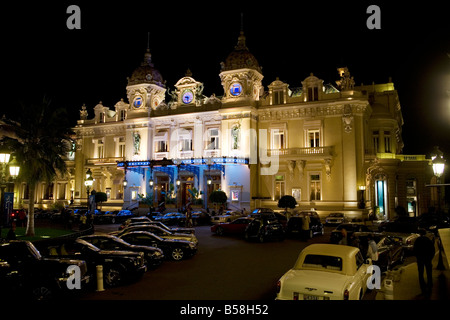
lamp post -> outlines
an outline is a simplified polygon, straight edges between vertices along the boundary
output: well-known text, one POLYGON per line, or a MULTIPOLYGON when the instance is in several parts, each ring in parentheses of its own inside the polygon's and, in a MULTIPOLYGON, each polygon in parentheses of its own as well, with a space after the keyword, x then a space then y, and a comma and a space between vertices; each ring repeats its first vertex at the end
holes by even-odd
POLYGON ((89 200, 90 190, 93 184, 93 180, 92 173, 90 169, 88 169, 86 173, 86 178, 84 183, 85 183, 87 195, 87 210, 89 213, 90 209, 89 204, 89 200))
MULTIPOLYGON (((438 215, 442 214, 441 213, 441 176, 443 175, 445 167, 445 161, 443 157, 443 153, 439 149, 438 147, 435 147, 434 153, 432 155, 432 164, 433 172, 437 179, 436 180, 438 195, 438 215)), ((440 236, 438 237, 439 257, 438 264, 436 268, 439 270, 445 270, 445 267, 443 263, 442 252, 442 244, 440 236)))
POLYGON ((6 175, 6 168, 9 164, 9 170, 10 176, 13 180, 19 175, 20 167, 14 156, 10 163, 10 159, 11 155, 9 151, 6 147, 2 146, 0 152, 0 164, 1 168, 0 173, 0 207, 1 205, 0 212, 0 238, 1 236, 1 229, 5 220, 5 200, 5 196, 4 191, 7 185, 6 175))

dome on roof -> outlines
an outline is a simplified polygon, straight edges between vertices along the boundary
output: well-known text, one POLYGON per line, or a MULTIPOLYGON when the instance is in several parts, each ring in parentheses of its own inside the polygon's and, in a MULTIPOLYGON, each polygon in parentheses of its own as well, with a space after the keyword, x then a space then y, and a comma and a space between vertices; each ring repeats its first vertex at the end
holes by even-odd
POLYGON ((165 84, 161 74, 158 70, 154 68, 154 64, 151 61, 151 54, 148 48, 146 54, 145 52, 144 60, 138 68, 134 70, 131 77, 128 80, 128 86, 133 85, 145 83, 149 83, 157 85, 161 87, 165 88, 165 84))
POLYGON ((261 73, 262 72, 258 62, 252 53, 251 54, 246 46, 245 41, 246 39, 243 32, 242 30, 238 39, 238 43, 233 51, 229 54, 224 63, 222 63, 222 71, 248 68, 246 69, 253 69, 261 73))

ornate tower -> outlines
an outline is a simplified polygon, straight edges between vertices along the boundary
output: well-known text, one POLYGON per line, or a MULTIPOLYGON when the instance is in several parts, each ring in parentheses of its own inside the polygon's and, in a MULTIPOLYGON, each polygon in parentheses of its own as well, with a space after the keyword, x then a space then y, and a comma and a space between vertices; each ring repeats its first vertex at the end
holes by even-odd
POLYGON ((253 54, 250 53, 246 45, 246 38, 241 26, 241 32, 234 50, 229 54, 225 61, 221 63, 221 71, 220 76, 224 90, 223 103, 231 103, 244 100, 248 100, 250 103, 258 100, 263 91, 262 81, 263 77, 261 68, 253 54))
POLYGON ((151 53, 148 47, 144 56, 144 60, 138 68, 133 72, 131 77, 128 80, 128 84, 126 88, 128 99, 130 103, 130 113, 144 113, 149 115, 151 110, 156 108, 165 98, 165 94, 166 88, 165 83, 159 71, 153 67, 154 65, 151 60, 151 53))

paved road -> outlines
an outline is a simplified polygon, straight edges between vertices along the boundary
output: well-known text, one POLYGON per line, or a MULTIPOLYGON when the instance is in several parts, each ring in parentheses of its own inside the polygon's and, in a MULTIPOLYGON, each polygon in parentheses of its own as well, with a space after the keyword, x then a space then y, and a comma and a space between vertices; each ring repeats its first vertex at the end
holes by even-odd
MULTIPOLYGON (((277 281, 295 262, 300 251, 307 245, 314 242, 328 242, 331 228, 327 228, 327 233, 322 236, 318 236, 308 242, 299 240, 287 239, 281 242, 277 241, 264 243, 252 242, 247 242, 239 237, 227 236, 220 237, 212 234, 209 226, 197 226, 196 235, 199 241, 199 251, 193 258, 179 262, 167 261, 155 270, 147 272, 138 282, 116 288, 108 289, 103 292, 94 292, 83 295, 83 299, 90 299, 175 300, 273 300, 275 296, 275 285, 277 281)), ((117 226, 96 226, 96 232, 102 232, 116 230, 117 226)))

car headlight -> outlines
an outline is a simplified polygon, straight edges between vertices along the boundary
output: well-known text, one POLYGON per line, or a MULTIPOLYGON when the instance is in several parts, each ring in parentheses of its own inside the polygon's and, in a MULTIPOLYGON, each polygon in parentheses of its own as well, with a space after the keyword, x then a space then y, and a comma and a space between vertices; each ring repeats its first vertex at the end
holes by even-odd
POLYGON ((192 249, 195 249, 196 248, 196 244, 194 243, 189 243, 189 247, 192 249))

